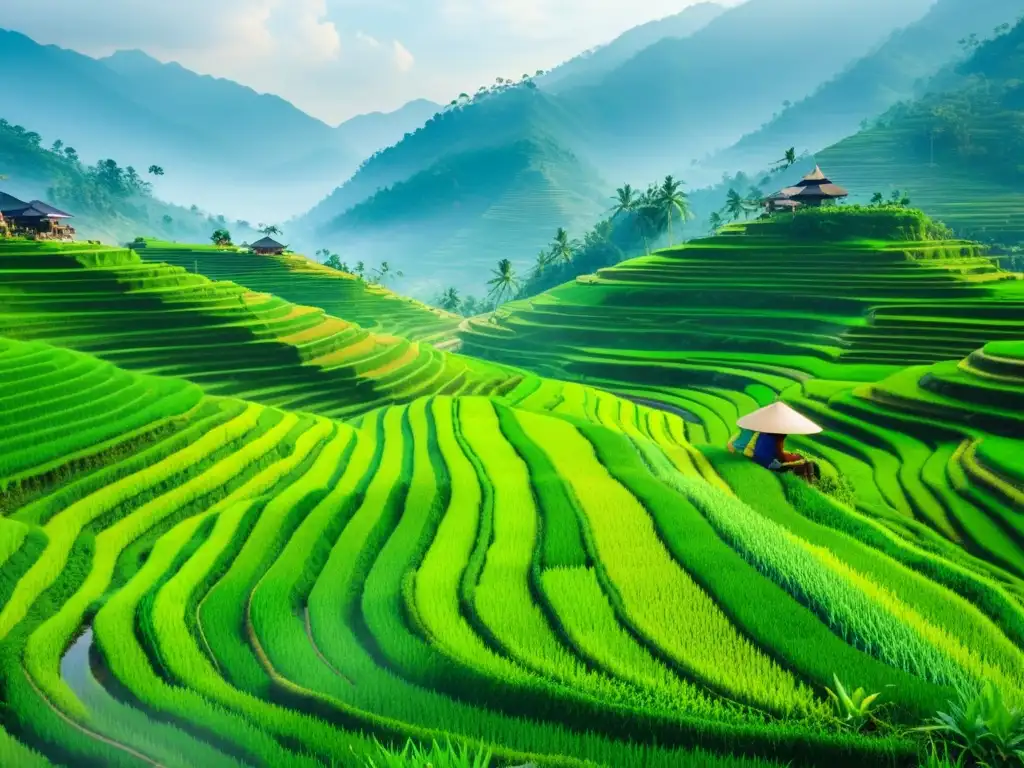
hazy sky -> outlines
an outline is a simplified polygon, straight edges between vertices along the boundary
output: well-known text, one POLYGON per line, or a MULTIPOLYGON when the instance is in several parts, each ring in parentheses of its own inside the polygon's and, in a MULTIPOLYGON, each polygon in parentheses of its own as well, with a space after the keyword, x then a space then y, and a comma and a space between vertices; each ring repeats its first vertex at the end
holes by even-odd
POLYGON ((202 73, 228 77, 264 92, 277 93, 331 124, 362 112, 393 109, 417 97, 446 101, 501 76, 512 77, 550 67, 637 24, 675 13, 698 0, 335 0, 0 0, 0 26, 25 33, 41 43, 52 43, 93 55, 104 55, 121 48, 138 48, 163 61, 173 60, 202 73))

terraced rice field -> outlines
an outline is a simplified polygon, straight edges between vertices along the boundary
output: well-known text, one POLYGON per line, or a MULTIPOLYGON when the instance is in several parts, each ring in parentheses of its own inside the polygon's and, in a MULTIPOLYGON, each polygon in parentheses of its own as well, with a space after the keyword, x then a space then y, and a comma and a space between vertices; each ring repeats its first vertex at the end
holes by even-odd
POLYGON ((920 766, 925 746, 910 732, 963 688, 994 682, 1012 706, 1024 706, 1024 407, 1024 282, 997 272, 971 243, 806 242, 760 221, 706 241, 630 262, 506 309, 498 322, 472 325, 465 345, 501 363, 457 356, 308 307, 116 249, 0 242, 0 766, 379 766, 379 746, 452 741, 494 754, 489 766, 781 768, 785 766, 920 766), (798 445, 854 485, 852 504, 793 478, 775 476, 721 449, 738 416, 781 395, 828 429, 798 445), (826 689, 835 677, 881 695, 888 727, 859 733, 837 725, 826 689))
MULTIPOLYGON (((895 125, 860 132, 817 154, 814 160, 851 189, 860 191, 858 202, 866 203, 874 192, 879 191, 888 196, 895 188, 909 195, 914 205, 947 224, 963 236, 1003 243, 1024 242, 1024 194, 1018 186, 1001 182, 993 173, 985 172, 955 156, 938 155, 935 160, 914 151, 913 147, 929 134, 930 126, 925 120, 904 117, 895 125)), ((977 116, 978 125, 985 125, 985 118, 977 116)), ((993 125, 1003 125, 1003 120, 993 119, 993 125)))
MULTIPOLYGON (((176 265, 143 260, 131 250, 82 245, 46 245, 28 241, 0 240, 0 334, 25 340, 41 340, 88 352, 131 370, 183 377, 202 385, 209 393, 242 396, 263 404, 313 411, 332 417, 348 417, 388 403, 406 401, 425 394, 485 394, 506 392, 524 379, 523 373, 446 353, 425 342, 368 330, 354 321, 329 315, 322 308, 293 304, 279 297, 231 282, 210 280, 176 265)), ((354 315, 362 320, 367 312, 378 312, 376 326, 404 329, 417 323, 429 337, 432 320, 447 328, 450 322, 415 304, 382 294, 374 299, 361 285, 355 292, 354 315)), ((311 279, 333 286, 354 286, 353 280, 318 273, 311 279)), ((204 255, 215 268, 219 259, 242 260, 256 257, 214 252, 204 255)), ((280 267, 277 277, 268 277, 270 287, 289 273, 280 267)))
MULTIPOLYGON (((967 552, 975 563, 990 562, 1016 578, 1024 576, 1020 483, 1024 453, 1020 370, 1011 352, 996 356, 990 349, 1019 350, 1013 339, 1024 338, 1024 281, 998 271, 976 246, 965 242, 900 242, 853 240, 823 243, 794 238, 783 220, 731 226, 720 235, 606 269, 528 301, 509 304, 498 325, 474 322, 463 342, 468 353, 601 386, 686 415, 686 438, 716 463, 738 417, 782 397, 828 428, 824 436, 793 441, 854 484, 858 510, 929 550, 967 552), (996 473, 977 471, 979 455, 997 463, 996 473)), ((747 477, 726 478, 742 497, 747 477)))
MULTIPOLYGON (((994 678, 1015 702, 1024 696, 1021 607, 995 579, 933 553, 912 550, 938 574, 955 573, 977 591, 978 607, 895 557, 783 507, 762 514, 736 497, 685 440, 678 418, 570 384, 553 405, 554 383, 521 388, 506 398, 436 396, 373 411, 351 424, 208 394, 182 380, 129 373, 91 356, 41 344, 0 340, 2 525, 0 562, 0 677, 5 695, 0 745, 3 765, 363 766, 375 743, 449 738, 494 748, 496 764, 649 766, 916 765, 915 744, 897 736, 858 736, 826 724, 824 686, 833 675, 888 692, 892 718, 914 723, 941 703, 953 684, 994 678)), ((815 502, 855 530, 857 514, 815 493, 815 502)))
POLYGON ((382 287, 363 283, 346 274, 321 265, 301 255, 259 256, 206 246, 182 245, 150 240, 138 252, 145 261, 166 263, 217 281, 232 281, 258 292, 271 294, 294 304, 318 307, 328 314, 358 325, 371 333, 395 335, 414 341, 441 343, 452 339, 462 318, 400 296, 382 287))

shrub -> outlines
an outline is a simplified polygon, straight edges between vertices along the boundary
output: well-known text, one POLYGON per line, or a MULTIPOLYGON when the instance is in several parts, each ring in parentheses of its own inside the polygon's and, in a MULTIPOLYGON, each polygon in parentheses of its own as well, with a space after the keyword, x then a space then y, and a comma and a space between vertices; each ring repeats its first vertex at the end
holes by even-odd
POLYGON ((948 712, 938 712, 933 719, 933 724, 919 730, 937 735, 960 753, 960 761, 965 756, 975 764, 992 768, 1024 765, 1024 711, 1006 704, 999 689, 988 680, 980 690, 961 689, 958 702, 949 702, 948 712))
POLYGON ((486 768, 491 765, 491 751, 483 749, 474 752, 464 745, 456 746, 447 740, 443 746, 434 741, 428 750, 410 739, 400 752, 377 743, 379 754, 365 758, 364 768, 486 768))

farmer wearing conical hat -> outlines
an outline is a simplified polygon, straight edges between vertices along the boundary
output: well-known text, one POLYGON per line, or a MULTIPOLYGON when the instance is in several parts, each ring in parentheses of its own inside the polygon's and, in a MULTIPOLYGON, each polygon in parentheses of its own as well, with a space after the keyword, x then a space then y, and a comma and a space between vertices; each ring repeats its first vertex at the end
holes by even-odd
POLYGON ((787 436, 818 434, 823 429, 782 402, 777 402, 741 418, 736 424, 741 431, 730 440, 728 447, 731 452, 741 453, 767 469, 780 473, 791 472, 808 481, 820 478, 820 469, 816 463, 796 453, 786 452, 784 444, 787 436))

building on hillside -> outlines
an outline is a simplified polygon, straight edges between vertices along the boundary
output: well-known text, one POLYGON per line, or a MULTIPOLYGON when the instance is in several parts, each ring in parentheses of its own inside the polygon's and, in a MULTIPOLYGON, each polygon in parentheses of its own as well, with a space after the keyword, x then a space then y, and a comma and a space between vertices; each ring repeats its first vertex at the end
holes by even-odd
POLYGON ((820 206, 826 201, 836 200, 848 197, 848 191, 832 182, 822 171, 818 165, 814 170, 794 186, 785 188, 766 198, 765 203, 768 212, 785 211, 791 211, 801 206, 820 206))
POLYGON ((250 248, 252 252, 258 255, 281 255, 288 246, 279 243, 268 236, 251 244, 250 248))
POLYGON ((39 239, 72 240, 75 235, 75 229, 65 222, 73 216, 37 199, 26 203, 5 193, 0 193, 0 211, 12 235, 39 239))

